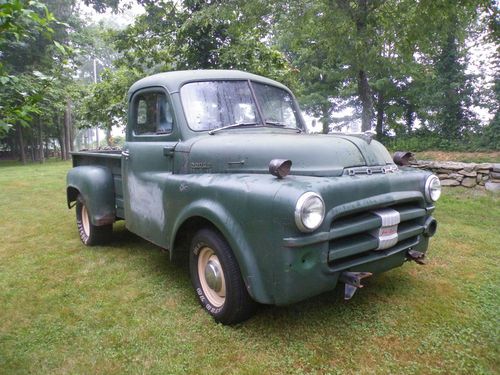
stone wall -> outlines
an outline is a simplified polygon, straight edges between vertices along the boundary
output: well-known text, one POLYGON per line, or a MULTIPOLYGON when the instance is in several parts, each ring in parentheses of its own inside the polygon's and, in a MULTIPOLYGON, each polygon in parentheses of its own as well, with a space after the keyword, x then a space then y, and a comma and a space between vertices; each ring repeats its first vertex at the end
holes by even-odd
POLYGON ((469 188, 479 187, 483 187, 487 190, 500 192, 500 164, 484 163, 469 163, 449 162, 427 161, 415 161, 410 164, 411 167, 429 170, 438 176, 441 182, 442 186, 461 186, 469 188))

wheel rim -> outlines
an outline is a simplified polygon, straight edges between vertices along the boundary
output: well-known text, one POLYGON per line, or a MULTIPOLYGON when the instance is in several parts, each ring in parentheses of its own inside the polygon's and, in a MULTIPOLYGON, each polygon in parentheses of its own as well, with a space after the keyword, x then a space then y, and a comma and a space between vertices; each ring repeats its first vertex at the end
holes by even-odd
POLYGON ((88 212, 85 205, 82 205, 81 216, 82 224, 85 235, 89 236, 90 223, 89 219, 88 212))
POLYGON ((226 295, 226 289, 224 273, 218 257, 212 249, 208 247, 203 247, 200 251, 198 257, 198 274, 202 289, 209 302, 216 307, 220 307, 224 304, 226 295))

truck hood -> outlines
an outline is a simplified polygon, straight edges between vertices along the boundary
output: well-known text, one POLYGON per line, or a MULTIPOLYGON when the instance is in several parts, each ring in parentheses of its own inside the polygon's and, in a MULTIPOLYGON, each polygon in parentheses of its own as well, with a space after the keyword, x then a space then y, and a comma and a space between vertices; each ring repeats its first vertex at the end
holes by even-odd
POLYGON ((188 156, 185 160, 184 168, 190 173, 269 173, 269 164, 272 159, 288 159, 292 161, 291 174, 296 175, 321 176, 341 176, 345 167, 382 166, 393 163, 388 151, 377 141, 368 142, 358 137, 342 135, 314 135, 278 132, 255 133, 244 131, 239 131, 232 134, 218 134, 196 137, 188 144, 180 145, 175 151, 188 152, 188 156))

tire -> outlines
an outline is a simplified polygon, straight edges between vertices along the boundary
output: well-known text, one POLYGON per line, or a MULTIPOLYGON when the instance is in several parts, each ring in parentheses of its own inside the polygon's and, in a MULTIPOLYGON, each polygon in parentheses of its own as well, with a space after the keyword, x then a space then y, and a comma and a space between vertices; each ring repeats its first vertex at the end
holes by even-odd
POLYGON ((111 236, 112 230, 112 224, 101 226, 96 226, 91 223, 90 218, 89 212, 82 196, 78 195, 76 203, 76 219, 77 227, 79 234, 82 243, 88 246, 92 246, 102 244, 109 240, 111 236))
POLYGON ((227 325, 234 324, 244 321, 254 314, 256 305, 250 296, 243 281, 239 267, 230 247, 222 236, 216 231, 209 229, 200 229, 193 238, 190 249, 190 274, 194 289, 201 305, 216 321, 227 325))

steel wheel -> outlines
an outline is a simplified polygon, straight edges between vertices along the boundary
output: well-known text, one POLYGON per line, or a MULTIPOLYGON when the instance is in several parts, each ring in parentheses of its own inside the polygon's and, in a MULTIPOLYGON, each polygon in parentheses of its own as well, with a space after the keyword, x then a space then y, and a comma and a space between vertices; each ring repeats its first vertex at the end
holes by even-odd
POLYGON ((87 209, 85 205, 83 205, 81 211, 81 216, 83 229, 87 238, 90 234, 90 222, 87 209))
POLYGON ((81 241, 87 246, 91 246, 101 244, 105 242, 110 238, 112 231, 112 224, 100 226, 93 225, 91 221, 90 214, 85 201, 81 195, 77 196, 76 209, 76 220, 77 226, 81 241))
POLYGON ((216 307, 220 307, 224 304, 226 297, 226 285, 224 273, 218 257, 210 247, 203 247, 200 251, 198 257, 198 273, 202 289, 210 303, 216 307))
POLYGON ((214 229, 205 228, 198 231, 192 241, 190 251, 190 269, 191 279, 199 301, 203 308, 218 322, 225 324, 234 324, 249 318, 254 313, 256 304, 251 298, 241 275, 241 271, 231 248, 221 234, 214 229))

